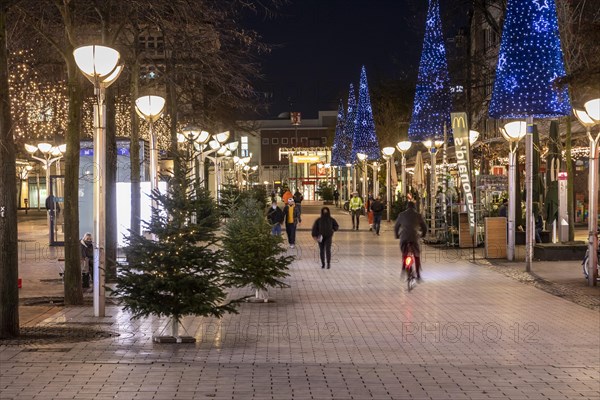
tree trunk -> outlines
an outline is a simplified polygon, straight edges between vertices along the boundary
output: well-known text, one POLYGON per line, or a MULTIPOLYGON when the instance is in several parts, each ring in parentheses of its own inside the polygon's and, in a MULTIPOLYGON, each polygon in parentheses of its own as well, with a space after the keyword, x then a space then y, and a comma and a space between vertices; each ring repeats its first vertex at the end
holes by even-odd
POLYGON ((0 167, 0 207, 0 339, 19 336, 19 318, 18 305, 19 299, 17 283, 18 277, 18 249, 16 189, 16 156, 13 136, 9 94, 8 93, 8 62, 6 28, 6 13, 7 9, 5 5, 0 5, 0 167))
POLYGON ((105 218, 106 246, 106 283, 114 282, 116 278, 116 264, 118 235, 117 214, 116 184, 117 176, 117 154, 116 131, 116 115, 114 95, 114 87, 110 86, 106 91, 106 172, 105 176, 106 180, 105 192, 106 212, 105 218))
POLYGON ((71 49, 67 54, 66 67, 67 65, 68 81, 69 115, 66 136, 67 149, 65 156, 64 210, 65 230, 65 258, 64 291, 65 305, 83 305, 83 297, 81 275, 79 233, 79 199, 78 195, 79 185, 80 130, 82 118, 82 90, 80 82, 80 73, 75 62, 71 49))
POLYGON ((141 231, 141 193, 140 184, 141 170, 140 153, 139 118, 135 110, 135 101, 138 97, 139 91, 139 79, 140 67, 137 55, 135 55, 133 64, 131 65, 130 92, 131 103, 130 108, 131 127, 130 150, 131 198, 131 213, 130 228, 132 232, 139 235, 141 231))
POLYGON ((567 207, 569 231, 568 237, 570 242, 574 240, 574 173, 571 153, 572 149, 572 142, 571 121, 570 117, 566 117, 566 144, 565 148, 566 154, 567 186, 567 207))

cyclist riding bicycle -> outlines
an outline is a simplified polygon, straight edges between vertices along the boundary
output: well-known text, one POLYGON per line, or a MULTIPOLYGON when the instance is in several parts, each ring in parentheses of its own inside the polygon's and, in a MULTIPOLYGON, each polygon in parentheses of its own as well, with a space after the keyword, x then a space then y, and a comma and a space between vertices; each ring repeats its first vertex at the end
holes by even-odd
POLYGON ((420 261, 419 230, 421 237, 425 237, 427 230, 427 226, 422 216, 416 211, 414 202, 410 201, 407 204, 407 209, 399 214, 396 220, 394 230, 396 239, 400 239, 400 248, 401 249, 403 261, 406 256, 410 247, 415 258, 417 280, 421 280, 420 273, 421 266, 420 261))

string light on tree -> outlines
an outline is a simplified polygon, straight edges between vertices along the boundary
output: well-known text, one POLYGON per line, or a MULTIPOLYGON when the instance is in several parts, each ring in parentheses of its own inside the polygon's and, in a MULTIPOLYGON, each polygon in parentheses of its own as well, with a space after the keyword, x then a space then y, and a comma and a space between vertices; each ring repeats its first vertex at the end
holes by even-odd
POLYGON ((365 154, 369 160, 376 160, 380 158, 380 150, 377 136, 375 131, 375 127, 369 92, 365 67, 363 66, 361 72, 359 88, 359 95, 357 107, 352 149, 352 160, 356 160, 357 153, 365 154))
POLYGON ((331 165, 343 167, 348 163, 351 155, 351 141, 347 140, 345 129, 346 122, 344 113, 343 102, 340 98, 339 103, 336 126, 334 141, 332 149, 332 158, 331 165))
POLYGON ((414 141, 444 139, 443 129, 444 125, 449 126, 451 106, 450 85, 447 62, 441 23, 439 4, 438 0, 430 0, 427 14, 426 27, 419 69, 412 116, 408 131, 409 140, 414 141))
POLYGON ((559 30, 554 1, 544 0, 509 0, 502 35, 493 93, 489 109, 489 115, 494 118, 550 118, 569 115, 571 109, 567 87, 557 87, 556 80, 566 75, 559 34, 559 30))
POLYGON ((349 148, 348 152, 350 159, 347 160, 347 163, 352 163, 354 155, 352 149, 355 131, 356 117, 356 100, 354 88, 352 82, 349 87, 348 106, 346 117, 345 129, 344 130, 345 135, 344 136, 349 148))

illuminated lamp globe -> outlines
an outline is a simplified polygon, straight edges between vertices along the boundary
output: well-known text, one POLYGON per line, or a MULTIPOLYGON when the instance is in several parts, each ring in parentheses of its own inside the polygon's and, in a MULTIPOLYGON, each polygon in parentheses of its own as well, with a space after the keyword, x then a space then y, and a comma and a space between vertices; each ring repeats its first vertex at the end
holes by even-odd
POLYGON ((182 135, 186 138, 191 141, 196 141, 199 137, 201 133, 201 129, 198 127, 193 125, 189 125, 182 129, 182 135))
POLYGON ((584 104, 584 107, 587 113, 594 121, 599 122, 600 122, 600 98, 596 99, 594 99, 589 101, 584 104))
POLYGON ((361 162, 366 160, 367 158, 367 154, 363 153, 356 153, 357 157, 361 162))
MULTIPOLYGON (((118 51, 109 47, 96 45, 89 45, 76 48, 73 52, 74 58, 77 65, 84 75, 93 83, 100 81, 104 83, 108 83, 108 78, 112 78, 118 67, 120 56, 118 51)), ((110 81, 112 84, 116 77, 110 81)))
POLYGON ((37 146, 40 151, 45 154, 50 153, 53 147, 51 144, 47 143, 39 143, 37 146))
POLYGON ((256 165, 252 167, 251 166, 252 171, 256 171, 258 168, 258 166, 256 165))
POLYGON ((33 154, 36 152, 37 152, 38 148, 35 146, 27 144, 24 144, 25 148, 28 153, 33 154))
POLYGON ((401 152, 405 152, 409 150, 412 145, 412 142, 408 141, 402 141, 397 143, 397 149, 401 152))
POLYGON ((510 141, 519 141, 525 136, 527 127, 526 122, 522 121, 513 121, 505 124, 504 129, 501 133, 510 141))
POLYGON ((215 140, 210 140, 208 144, 212 150, 216 150, 220 148, 221 146, 219 142, 215 140))
POLYGON ((389 157, 393 155, 395 151, 395 148, 393 147, 384 147, 382 150, 382 152, 384 155, 389 157))
POLYGON ((154 122, 158 120, 162 114, 165 106, 165 100, 162 96, 149 95, 140 97, 135 101, 136 111, 140 117, 149 122, 154 122))
POLYGON ((231 151, 235 151, 238 147, 239 146, 239 142, 237 141, 233 142, 231 142, 226 144, 227 149, 231 151))
POLYGON ((63 144, 58 146, 59 151, 64 154, 66 152, 67 146, 66 144, 63 144))
POLYGON ((229 139, 230 133, 229 131, 224 131, 226 132, 222 132, 215 135, 214 138, 216 140, 220 143, 222 144, 226 142, 229 139))
POLYGON ((593 127, 596 123, 589 115, 585 110, 577 109, 574 108, 573 111, 575 115, 579 121, 581 125, 587 128, 589 128, 593 127))
POLYGON ((479 132, 474 130, 470 130, 469 133, 469 144, 471 144, 475 143, 478 139, 480 134, 479 132))
POLYGON ((431 140, 427 140, 422 142, 424 146, 428 149, 431 149, 433 146, 433 142, 431 140))

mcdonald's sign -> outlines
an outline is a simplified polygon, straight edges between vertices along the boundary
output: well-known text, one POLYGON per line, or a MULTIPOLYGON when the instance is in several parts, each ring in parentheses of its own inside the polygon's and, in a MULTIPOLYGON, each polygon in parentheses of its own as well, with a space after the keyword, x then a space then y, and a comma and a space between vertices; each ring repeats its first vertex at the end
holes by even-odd
POLYGON ((455 147, 455 153, 457 161, 458 172, 461 179, 468 216, 469 225, 471 236, 475 231, 474 191, 471 180, 470 155, 469 132, 466 113, 462 112, 460 113, 451 113, 451 118, 455 147))

